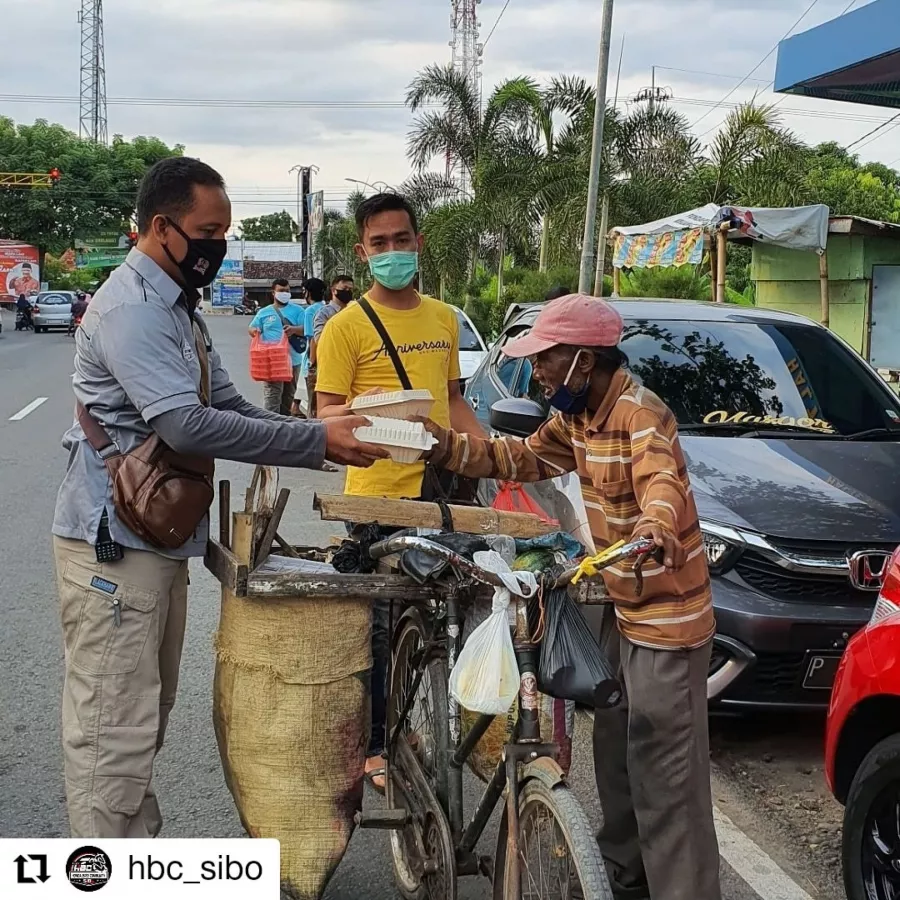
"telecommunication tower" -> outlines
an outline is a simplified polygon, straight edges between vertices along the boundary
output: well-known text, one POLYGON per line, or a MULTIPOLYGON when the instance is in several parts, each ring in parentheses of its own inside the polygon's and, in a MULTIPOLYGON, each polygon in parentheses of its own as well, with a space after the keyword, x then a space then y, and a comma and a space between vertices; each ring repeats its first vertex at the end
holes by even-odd
POLYGON ((80 111, 79 134, 81 138, 105 145, 108 141, 106 84, 103 30, 103 0, 82 0, 78 19, 81 29, 80 111))
MULTIPOLYGON (((454 70, 464 76, 471 84, 475 95, 480 103, 483 47, 479 40, 479 25, 476 9, 482 0, 451 0, 451 33, 452 65, 454 70)), ((470 190, 468 174, 460 163, 454 164, 448 159, 448 177, 454 178, 461 191, 466 193, 470 190)))

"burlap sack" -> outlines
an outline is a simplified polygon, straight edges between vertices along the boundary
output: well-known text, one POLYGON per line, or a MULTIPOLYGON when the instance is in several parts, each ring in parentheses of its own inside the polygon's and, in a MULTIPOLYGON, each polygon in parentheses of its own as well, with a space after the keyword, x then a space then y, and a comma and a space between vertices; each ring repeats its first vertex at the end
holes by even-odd
POLYGON ((319 899, 346 850, 362 800, 365 753, 368 738, 371 605, 367 600, 342 598, 252 601, 236 598, 225 592, 216 644, 217 660, 214 693, 214 723, 226 780, 248 835, 280 839, 282 891, 293 900, 319 899))

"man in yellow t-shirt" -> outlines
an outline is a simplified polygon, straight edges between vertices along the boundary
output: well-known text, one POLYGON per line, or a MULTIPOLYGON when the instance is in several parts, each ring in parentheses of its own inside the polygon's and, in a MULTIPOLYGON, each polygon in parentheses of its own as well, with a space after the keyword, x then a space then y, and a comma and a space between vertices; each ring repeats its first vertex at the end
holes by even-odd
MULTIPOLYGON (((428 389, 436 400, 430 416, 437 424, 481 436, 483 432, 474 413, 460 393, 459 324, 453 307, 418 293, 414 286, 422 237, 418 232, 415 214, 405 199, 393 194, 380 194, 367 199, 356 212, 360 244, 356 245, 360 259, 370 264, 375 282, 365 297, 392 339, 413 389, 428 389)), ((323 419, 348 413, 348 404, 358 395, 378 390, 400 390, 402 386, 397 371, 376 328, 359 302, 347 307, 331 319, 317 344, 318 373, 317 394, 319 416, 323 419)), ((425 463, 405 465, 382 459, 369 469, 348 469, 345 490, 346 494, 414 499, 420 497, 425 463)))
MULTIPOLYGON (((458 431, 486 437, 460 391, 459 324, 453 308, 417 292, 415 285, 423 242, 412 206, 397 194, 379 194, 365 200, 355 213, 359 242, 356 246, 358 258, 369 265, 375 283, 364 297, 390 337, 413 389, 428 389, 436 400, 430 416, 435 422, 458 431)), ((320 419, 348 414, 352 399, 367 392, 400 390, 403 383, 376 327, 360 301, 337 313, 327 324, 317 343, 317 402, 320 419)), ((373 613, 372 727, 365 774, 376 789, 384 790, 383 756, 385 733, 385 684, 389 651, 388 603, 375 601, 373 613)), ((424 464, 404 465, 381 459, 369 469, 348 468, 345 494, 415 499, 421 496, 424 464)))

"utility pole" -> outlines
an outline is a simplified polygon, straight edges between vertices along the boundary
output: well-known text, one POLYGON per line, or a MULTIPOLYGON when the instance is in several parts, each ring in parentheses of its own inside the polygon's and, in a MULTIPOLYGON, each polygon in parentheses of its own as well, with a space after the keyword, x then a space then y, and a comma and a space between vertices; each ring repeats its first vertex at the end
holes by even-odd
POLYGON ((302 246, 302 254, 304 266, 310 265, 308 231, 309 218, 307 204, 307 196, 311 193, 312 173, 314 166, 306 166, 296 165, 289 171, 289 175, 297 171, 297 225, 299 232, 299 241, 302 246))
MULTIPOLYGON (((607 239, 609 228, 609 218, 610 192, 608 188, 604 192, 602 201, 600 234, 598 244, 598 251, 596 255, 596 266, 594 286, 594 297, 603 298, 603 280, 605 272, 605 263, 608 246, 607 239)), ((613 107, 617 110, 625 43, 625 35, 623 34, 618 65, 613 107)))
POLYGON ((651 71, 651 91, 649 103, 649 108, 651 116, 655 110, 656 96, 656 79, 655 72, 656 68, 654 64, 651 71))
POLYGON ((602 160, 604 123, 611 42, 613 11, 613 0, 604 0, 601 30, 601 43, 599 61, 590 173, 579 281, 579 293, 587 293, 591 286, 591 277, 594 273, 596 220, 599 190, 600 171, 602 160))

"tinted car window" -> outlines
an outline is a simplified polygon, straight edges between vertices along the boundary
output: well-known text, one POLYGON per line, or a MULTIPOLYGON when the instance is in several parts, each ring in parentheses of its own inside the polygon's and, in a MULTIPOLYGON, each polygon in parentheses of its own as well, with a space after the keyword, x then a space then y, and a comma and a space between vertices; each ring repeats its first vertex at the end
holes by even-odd
POLYGON ((40 305, 70 305, 72 301, 71 296, 60 294, 40 294, 37 298, 36 302, 40 305))
POLYGON ((484 349, 477 335, 468 321, 461 315, 459 310, 457 310, 457 315, 459 322, 459 349, 465 351, 480 351, 484 349))
POLYGON ((850 434, 876 428, 896 428, 900 423, 900 406, 878 387, 875 377, 825 330, 797 324, 765 324, 729 322, 634 321, 627 323, 621 347, 628 357, 631 374, 660 396, 674 412, 680 424, 751 421, 764 427, 797 426, 850 434))

